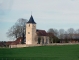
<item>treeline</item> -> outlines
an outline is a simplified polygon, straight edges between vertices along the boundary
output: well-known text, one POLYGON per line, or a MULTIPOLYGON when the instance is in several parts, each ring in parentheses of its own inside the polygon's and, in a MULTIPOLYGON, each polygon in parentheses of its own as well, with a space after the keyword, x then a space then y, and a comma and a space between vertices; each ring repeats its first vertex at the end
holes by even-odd
POLYGON ((58 39, 63 40, 74 40, 72 39, 76 40, 77 39, 78 41, 79 37, 79 29, 74 30, 76 29, 72 28, 67 29, 69 30, 60 29, 58 30, 56 29, 50 28, 47 32, 53 33, 58 39))
MULTIPOLYGON (((18 19, 16 23, 8 30, 7 35, 9 38, 16 38, 16 39, 20 37, 23 37, 22 42, 22 44, 25 40, 26 34, 26 24, 28 20, 26 19, 21 18, 19 19, 18 19)), ((49 28, 47 32, 53 33, 55 35, 53 36, 57 36, 52 38, 56 38, 53 40, 62 39, 66 39, 64 40, 71 39, 79 39, 79 29, 74 30, 76 29, 72 28, 70 28, 67 30, 61 29, 57 30, 57 29, 50 28, 50 30, 49 28)))

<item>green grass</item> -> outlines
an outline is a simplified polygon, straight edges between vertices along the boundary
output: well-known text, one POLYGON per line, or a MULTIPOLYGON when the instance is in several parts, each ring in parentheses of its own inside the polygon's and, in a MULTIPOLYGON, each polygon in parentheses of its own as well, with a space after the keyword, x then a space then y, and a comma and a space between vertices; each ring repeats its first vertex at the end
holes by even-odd
POLYGON ((7 48, 0 48, 0 60, 79 60, 79 45, 65 45, 63 46, 48 46, 34 47, 20 48, 11 48, 13 49, 7 48))

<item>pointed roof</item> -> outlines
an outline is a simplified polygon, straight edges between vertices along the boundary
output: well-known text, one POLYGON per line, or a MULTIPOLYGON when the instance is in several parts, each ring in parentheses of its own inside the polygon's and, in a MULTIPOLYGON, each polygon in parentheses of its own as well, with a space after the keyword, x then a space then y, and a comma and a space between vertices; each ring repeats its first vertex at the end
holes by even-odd
POLYGON ((34 20, 32 14, 28 22, 27 23, 37 24, 36 23, 34 20))

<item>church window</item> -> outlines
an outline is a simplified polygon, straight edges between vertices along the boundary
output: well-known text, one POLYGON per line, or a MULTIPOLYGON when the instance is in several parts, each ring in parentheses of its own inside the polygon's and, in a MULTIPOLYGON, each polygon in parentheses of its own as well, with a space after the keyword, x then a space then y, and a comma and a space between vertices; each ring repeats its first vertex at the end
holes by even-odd
POLYGON ((30 28, 30 23, 29 26, 30 28))
POLYGON ((33 25, 34 27, 36 26, 34 25, 33 25))
POLYGON ((27 33, 30 34, 30 32, 27 33))

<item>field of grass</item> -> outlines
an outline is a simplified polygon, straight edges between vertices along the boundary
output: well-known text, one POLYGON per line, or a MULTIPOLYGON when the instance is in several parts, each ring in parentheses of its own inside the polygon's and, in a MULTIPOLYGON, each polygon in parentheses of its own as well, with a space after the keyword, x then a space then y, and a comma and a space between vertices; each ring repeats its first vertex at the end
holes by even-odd
POLYGON ((0 48, 0 60, 79 60, 79 45, 66 45, 62 46, 46 46, 34 47, 20 48, 0 48))

